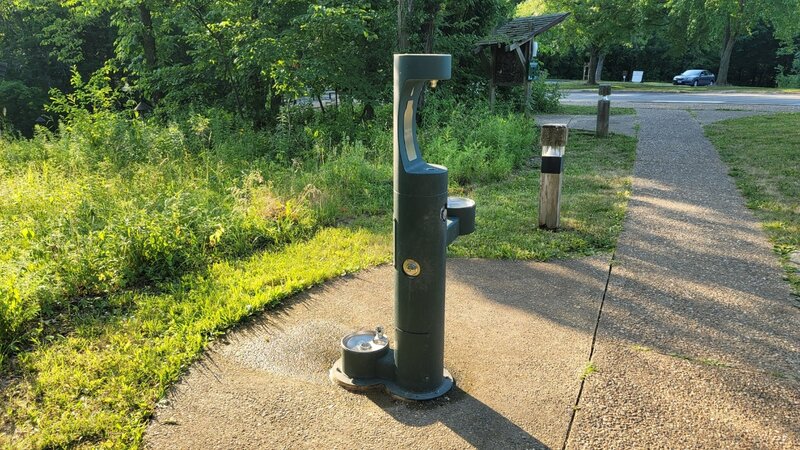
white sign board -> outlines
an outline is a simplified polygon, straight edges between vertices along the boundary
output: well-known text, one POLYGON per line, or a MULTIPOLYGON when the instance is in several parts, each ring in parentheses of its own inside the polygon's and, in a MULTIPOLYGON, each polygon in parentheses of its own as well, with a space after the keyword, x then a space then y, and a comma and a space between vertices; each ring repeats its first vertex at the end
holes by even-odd
POLYGON ((633 71, 632 73, 631 82, 637 83, 641 83, 643 79, 643 71, 633 71))

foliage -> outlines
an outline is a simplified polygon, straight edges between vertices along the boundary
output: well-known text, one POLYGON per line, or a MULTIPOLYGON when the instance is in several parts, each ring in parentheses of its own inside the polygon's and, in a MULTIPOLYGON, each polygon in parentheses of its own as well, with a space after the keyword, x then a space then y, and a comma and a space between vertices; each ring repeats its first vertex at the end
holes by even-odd
POLYGON ((800 251, 800 166, 786 162, 800 160, 800 136, 796 131, 800 125, 800 113, 785 113, 768 116, 759 116, 725 121, 706 127, 706 133, 717 148, 747 203, 763 224, 764 229, 784 265, 787 277, 796 295, 800 296, 800 274, 797 268, 789 263, 789 257, 792 252, 800 251), (759 158, 752 158, 752 148, 759 148, 759 158))
POLYGON ((797 52, 794 56, 794 58, 791 69, 787 74, 782 66, 778 66, 777 83, 778 87, 783 88, 800 88, 800 52, 797 52))
MULTIPOLYGON (((355 100, 370 106, 364 116, 371 119, 371 108, 390 99, 391 55, 397 47, 397 6, 396 2, 367 0, 330 1, 284 0, 273 2, 198 2, 183 0, 177 2, 86 0, 63 2, 52 0, 19 0, 0 19, 0 54, 10 55, 9 76, 41 89, 55 88, 70 94, 71 66, 85 79, 104 66, 112 90, 134 104, 144 99, 156 106, 163 118, 178 118, 185 109, 222 108, 253 123, 258 128, 277 125, 280 103, 291 98, 317 96, 329 89, 337 91, 345 101, 355 100), (38 76, 35 63, 48 68, 46 79, 38 76)), ((456 85, 466 87, 483 81, 482 64, 471 50, 473 44, 506 16, 510 3, 504 0, 416 2, 405 26, 412 51, 447 52, 454 54, 456 85)), ((131 108, 122 101, 115 108, 131 108)))
POLYGON ((563 56, 570 52, 581 54, 588 52, 590 56, 590 83, 595 83, 595 72, 598 65, 601 73, 605 55, 617 47, 630 47, 647 41, 648 32, 646 16, 650 10, 649 3, 640 1, 634 2, 616 0, 536 0, 522 3, 517 7, 516 14, 520 15, 567 12, 571 15, 560 25, 543 36, 543 53, 556 53, 563 56))
POLYGON ((709 43, 719 50, 719 69, 717 75, 718 84, 725 85, 728 81, 728 71, 733 50, 738 38, 749 34, 761 23, 769 24, 774 30, 774 35, 791 48, 792 41, 800 32, 800 26, 796 18, 800 11, 800 3, 795 0, 705 0, 701 1, 676 1, 665 4, 669 15, 672 35, 685 37, 684 43, 709 43))
POLYGON ((499 180, 506 176, 515 168, 520 167, 530 149, 535 135, 530 123, 516 113, 500 113, 503 115, 491 115, 487 104, 479 103, 471 109, 444 90, 428 96, 423 122, 423 128, 438 129, 436 133, 423 134, 420 138, 420 144, 424 149, 426 159, 445 165, 449 170, 451 180, 461 184, 466 184, 499 180))
POLYGON ((26 86, 22 81, 0 81, 0 133, 12 133, 16 130, 27 136, 31 136, 36 118, 42 113, 42 108, 46 99, 46 94, 39 88, 26 86))
POLYGON ((564 94, 561 91, 558 83, 547 83, 547 72, 543 70, 538 78, 530 83, 531 95, 529 109, 534 112, 550 113, 557 112, 560 106, 560 101, 564 94))

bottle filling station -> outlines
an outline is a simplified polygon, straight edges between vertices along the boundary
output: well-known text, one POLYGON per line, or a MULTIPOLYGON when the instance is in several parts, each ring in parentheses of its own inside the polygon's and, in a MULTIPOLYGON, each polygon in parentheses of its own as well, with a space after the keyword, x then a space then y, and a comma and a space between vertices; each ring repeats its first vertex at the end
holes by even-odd
POLYGON ((396 54, 394 58, 394 273, 395 282, 394 303, 395 346, 392 350, 382 328, 358 331, 347 335, 341 341, 341 357, 334 364, 329 373, 332 381, 349 390, 385 389, 392 396, 407 400, 427 400, 441 396, 450 390, 455 380, 444 367, 444 339, 446 247, 459 236, 471 233, 475 228, 475 203, 470 198, 448 197, 448 172, 446 167, 429 163, 424 160, 417 141, 416 115, 419 98, 427 83, 451 79, 451 54, 396 54))

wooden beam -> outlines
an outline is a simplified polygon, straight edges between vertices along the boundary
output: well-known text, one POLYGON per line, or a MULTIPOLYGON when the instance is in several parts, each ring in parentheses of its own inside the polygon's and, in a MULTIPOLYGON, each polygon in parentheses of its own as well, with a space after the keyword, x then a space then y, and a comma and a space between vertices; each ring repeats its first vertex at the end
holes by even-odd
MULTIPOLYGON (((532 112, 530 108, 531 90, 531 84, 529 79, 528 74, 529 69, 527 61, 523 65, 523 82, 525 87, 524 102, 524 109, 526 117, 529 118, 532 116, 532 112)), ((532 43, 528 42, 522 48, 525 55, 530 55, 530 51, 532 47, 532 43)), ((520 49, 517 50, 521 53, 520 49)))
POLYGON ((522 66, 524 71, 527 61, 527 60, 520 47, 518 47, 515 49, 520 62, 522 66))
POLYGON ((489 96, 490 110, 493 111, 495 101, 496 91, 496 79, 495 75, 496 69, 496 53, 497 49, 496 45, 491 47, 490 66, 490 75, 489 92, 489 96))

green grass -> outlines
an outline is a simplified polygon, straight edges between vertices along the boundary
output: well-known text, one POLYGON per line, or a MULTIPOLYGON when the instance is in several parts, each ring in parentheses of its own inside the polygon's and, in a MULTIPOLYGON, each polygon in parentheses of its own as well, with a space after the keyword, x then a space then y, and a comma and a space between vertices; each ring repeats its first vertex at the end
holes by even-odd
POLYGON ((785 113, 766 116, 759 116, 723 121, 706 127, 706 134, 717 148, 747 203, 759 219, 784 267, 786 275, 796 295, 800 296, 800 273, 788 262, 790 253, 800 250, 800 132, 800 113, 785 113))
POLYGON ((276 252, 266 252, 243 260, 214 264, 206 274, 188 276, 159 292, 134 291, 111 295, 103 309, 95 309, 89 300, 72 321, 72 330, 62 330, 63 335, 45 336, 38 348, 19 357, 18 377, 6 381, 2 399, 3 415, 0 427, 18 448, 100 447, 107 445, 119 447, 138 446, 155 403, 201 353, 210 339, 247 317, 274 305, 287 296, 331 278, 388 261, 390 256, 389 235, 361 229, 325 229, 306 242, 290 245, 276 252))
MULTIPOLYGON (((650 82, 636 83, 613 81, 615 82, 604 81, 599 84, 610 84, 612 87, 612 93, 618 91, 639 91, 662 92, 690 93, 703 92, 728 92, 732 91, 742 93, 789 94, 795 94, 800 93, 800 89, 792 88, 773 88, 742 86, 700 86, 696 87, 681 85, 674 85, 670 83, 662 82, 650 82)), ((588 85, 585 81, 571 80, 558 82, 560 89, 565 90, 598 90, 598 85, 588 85)))
MULTIPOLYGON (((341 128, 312 121, 267 134, 243 130, 226 118, 192 117, 189 122, 164 125, 97 116, 90 123, 76 122, 59 137, 45 134, 31 141, 0 141, 0 322, 0 356, 0 448, 139 447, 156 403, 216 337, 294 293, 337 276, 391 260, 391 133, 385 110, 377 121, 333 138, 341 128)), ((562 210, 563 231, 545 232, 536 227, 539 168, 535 126, 520 115, 490 115, 485 108, 455 109, 450 106, 430 110, 420 132, 428 159, 451 165, 451 192, 471 195, 478 201, 478 231, 455 242, 451 255, 535 259, 574 257, 612 250, 621 226, 628 192, 635 139, 619 136, 598 140, 589 134, 573 133, 568 146, 562 210)))
MULTIPOLYGON (((556 114, 575 115, 597 115, 597 109, 596 105, 581 105, 561 104, 556 114)), ((610 111, 610 115, 635 115, 637 111, 633 108, 611 106, 610 111)))
POLYGON ((555 232, 538 229, 538 197, 540 172, 537 163, 499 182, 464 189, 464 194, 473 198, 477 204, 476 233, 459 238, 450 248, 450 254, 454 256, 543 260, 612 251, 621 230, 630 187, 630 176, 635 155, 636 139, 620 135, 612 135, 606 139, 596 139, 590 133, 574 132, 570 133, 565 159, 565 171, 563 177, 561 212, 561 230, 555 232))

